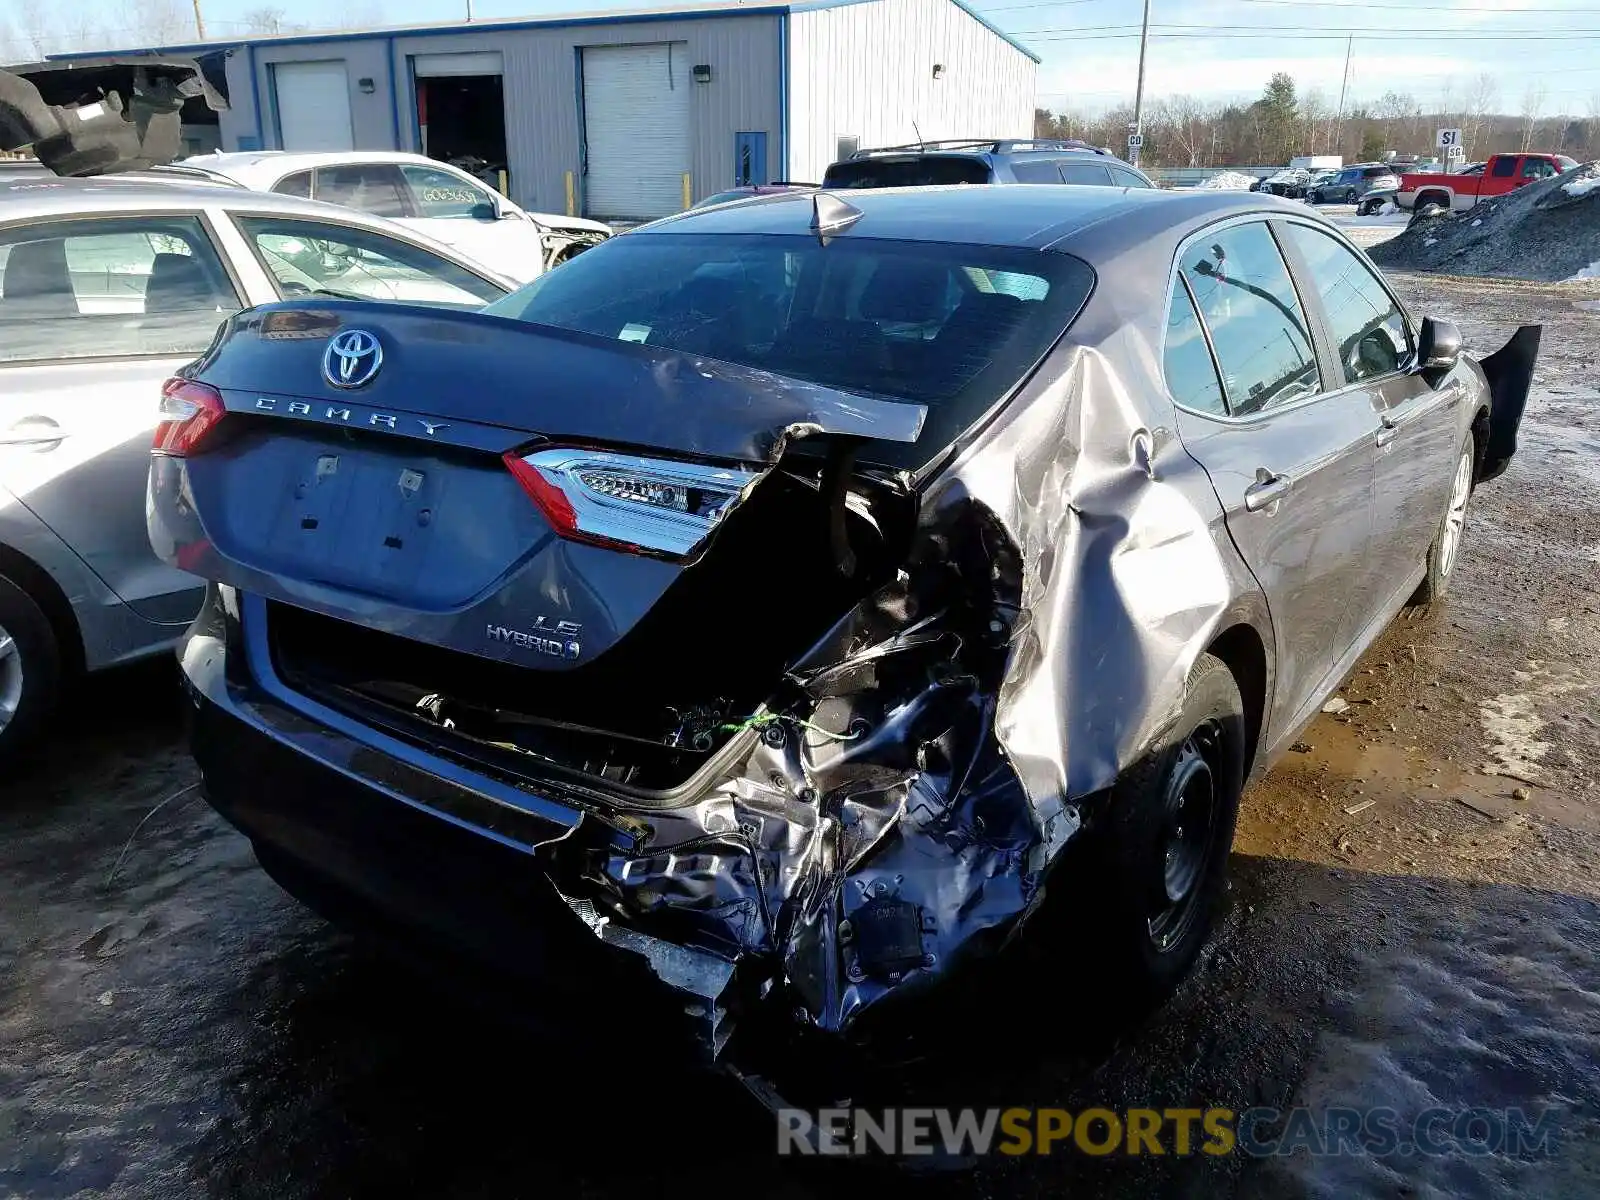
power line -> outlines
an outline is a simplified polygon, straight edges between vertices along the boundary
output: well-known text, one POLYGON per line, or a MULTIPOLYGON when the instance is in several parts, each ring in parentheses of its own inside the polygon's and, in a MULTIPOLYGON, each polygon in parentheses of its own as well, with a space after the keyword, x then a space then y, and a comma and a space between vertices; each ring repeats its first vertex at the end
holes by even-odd
MULTIPOLYGON (((1515 9, 1490 6, 1464 6, 1441 4, 1404 4, 1398 11, 1418 10, 1423 11, 1471 12, 1491 13, 1504 16, 1514 16, 1526 13, 1551 14, 1600 14, 1600 8, 1531 7, 1515 9)), ((1368 0, 1271 0, 1238 0, 1242 3, 1298 8, 1302 7, 1396 10, 1397 6, 1392 3, 1375 3, 1368 0)))
MULTIPOLYGON (((1427 27, 1387 27, 1353 35, 1350 30, 1336 26, 1294 25, 1194 24, 1164 23, 1151 26, 1152 36, 1158 30, 1167 36, 1196 33, 1234 35, 1242 32, 1274 37, 1283 33, 1305 34, 1327 34, 1342 38, 1353 36, 1370 38, 1381 35, 1425 35, 1431 38, 1466 40, 1493 40, 1561 39, 1574 35, 1600 34, 1600 29, 1557 27, 1508 31, 1490 30, 1439 30, 1427 27)), ((1138 31, 1140 25, 1129 23, 1060 27, 1009 31, 1013 36, 1138 31)))

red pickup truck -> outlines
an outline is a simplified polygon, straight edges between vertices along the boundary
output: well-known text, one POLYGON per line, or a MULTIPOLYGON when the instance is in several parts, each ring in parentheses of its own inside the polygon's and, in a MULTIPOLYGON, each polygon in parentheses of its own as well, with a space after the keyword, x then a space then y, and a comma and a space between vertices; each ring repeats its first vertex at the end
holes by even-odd
POLYGON ((1483 199, 1505 194, 1518 187, 1577 168, 1577 162, 1563 154, 1497 154, 1481 165, 1472 167, 1458 174, 1428 173, 1408 173, 1401 176, 1396 202, 1400 208, 1409 210, 1446 209, 1456 212, 1466 211, 1483 199))

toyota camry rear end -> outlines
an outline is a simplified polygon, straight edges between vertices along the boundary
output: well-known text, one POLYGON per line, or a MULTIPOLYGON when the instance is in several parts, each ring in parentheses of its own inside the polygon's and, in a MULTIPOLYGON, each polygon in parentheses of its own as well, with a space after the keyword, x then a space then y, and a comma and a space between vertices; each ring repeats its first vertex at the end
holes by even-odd
POLYGON ((830 1043, 848 1042, 1011 938, 1080 831, 1117 828, 1117 795, 1149 798, 1136 862, 1082 937, 1114 928, 1137 935, 1092 967, 1096 987, 1123 968, 1169 985, 1191 962, 1207 927, 1260 710, 1216 658, 1272 642, 1263 607, 1226 534, 1211 482, 1176 441, 1158 377, 1163 308, 1138 299, 1189 227, 1257 198, 1150 199, 1107 189, 1013 189, 774 197, 690 214, 617 237, 480 313, 328 300, 264 306, 230 319, 205 357, 167 386, 151 474, 150 529, 158 552, 211 581, 208 602, 180 651, 206 793, 285 887, 330 916, 489 965, 554 995, 623 1002, 633 1029, 683 1026, 717 1060, 740 1028, 772 1023, 830 1043))

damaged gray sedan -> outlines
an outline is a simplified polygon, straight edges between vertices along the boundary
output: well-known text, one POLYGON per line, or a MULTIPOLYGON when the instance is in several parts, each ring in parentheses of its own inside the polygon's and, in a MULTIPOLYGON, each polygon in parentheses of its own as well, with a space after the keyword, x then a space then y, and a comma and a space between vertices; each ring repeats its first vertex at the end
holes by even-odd
POLYGON ((1510 461, 1539 339, 1532 327, 1480 365, 1448 324, 1412 318, 1361 254, 1305 207, 1258 196, 1070 187, 783 194, 688 214, 619 236, 481 312, 317 299, 262 306, 230 317, 208 354, 166 388, 150 478, 150 532, 157 551, 212 583, 180 653, 206 792, 284 887, 324 912, 536 982, 576 1019, 598 995, 626 1009, 631 1046, 649 1021, 687 1026, 714 1061, 735 1065, 753 1029, 832 1046, 866 1043, 894 1012, 1006 945, 1072 871, 1094 879, 1095 987, 1157 997, 1179 982, 1208 936, 1245 781, 1268 766, 1405 602, 1438 597, 1454 573, 1471 490, 1510 461))

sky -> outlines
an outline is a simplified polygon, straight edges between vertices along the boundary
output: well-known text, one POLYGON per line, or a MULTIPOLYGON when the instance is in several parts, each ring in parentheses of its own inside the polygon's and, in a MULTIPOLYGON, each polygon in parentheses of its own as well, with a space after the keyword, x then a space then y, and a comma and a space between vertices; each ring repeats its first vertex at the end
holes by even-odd
MULTIPOLYGON (((1146 97, 1154 100, 1180 92, 1210 100, 1255 98, 1274 71, 1288 71, 1302 93, 1314 88, 1337 103, 1349 34, 1354 34, 1349 91, 1351 104, 1375 101, 1385 90, 1408 92, 1427 105, 1452 91, 1458 107, 1476 76, 1490 71, 1498 82, 1497 110, 1521 113, 1532 89, 1541 89, 1540 114, 1600 115, 1600 0, 1220 0, 1151 0, 1152 35, 1147 63, 1146 97)), ((1143 0, 968 0, 989 20, 1033 49, 1043 59, 1038 73, 1039 105, 1054 110, 1098 111, 1133 100, 1143 0)), ((201 0, 212 37, 243 31, 242 17, 253 8, 278 7, 288 21, 321 28, 338 22, 396 24, 461 20, 469 0, 201 0)), ((604 7, 673 7, 636 0, 470 0, 477 17, 540 15, 604 7)), ((141 0, 85 0, 83 8, 104 10, 103 29, 121 24, 112 14, 127 11, 141 0)), ((0 22, 19 11, 44 0, 0 0, 0 22)))

